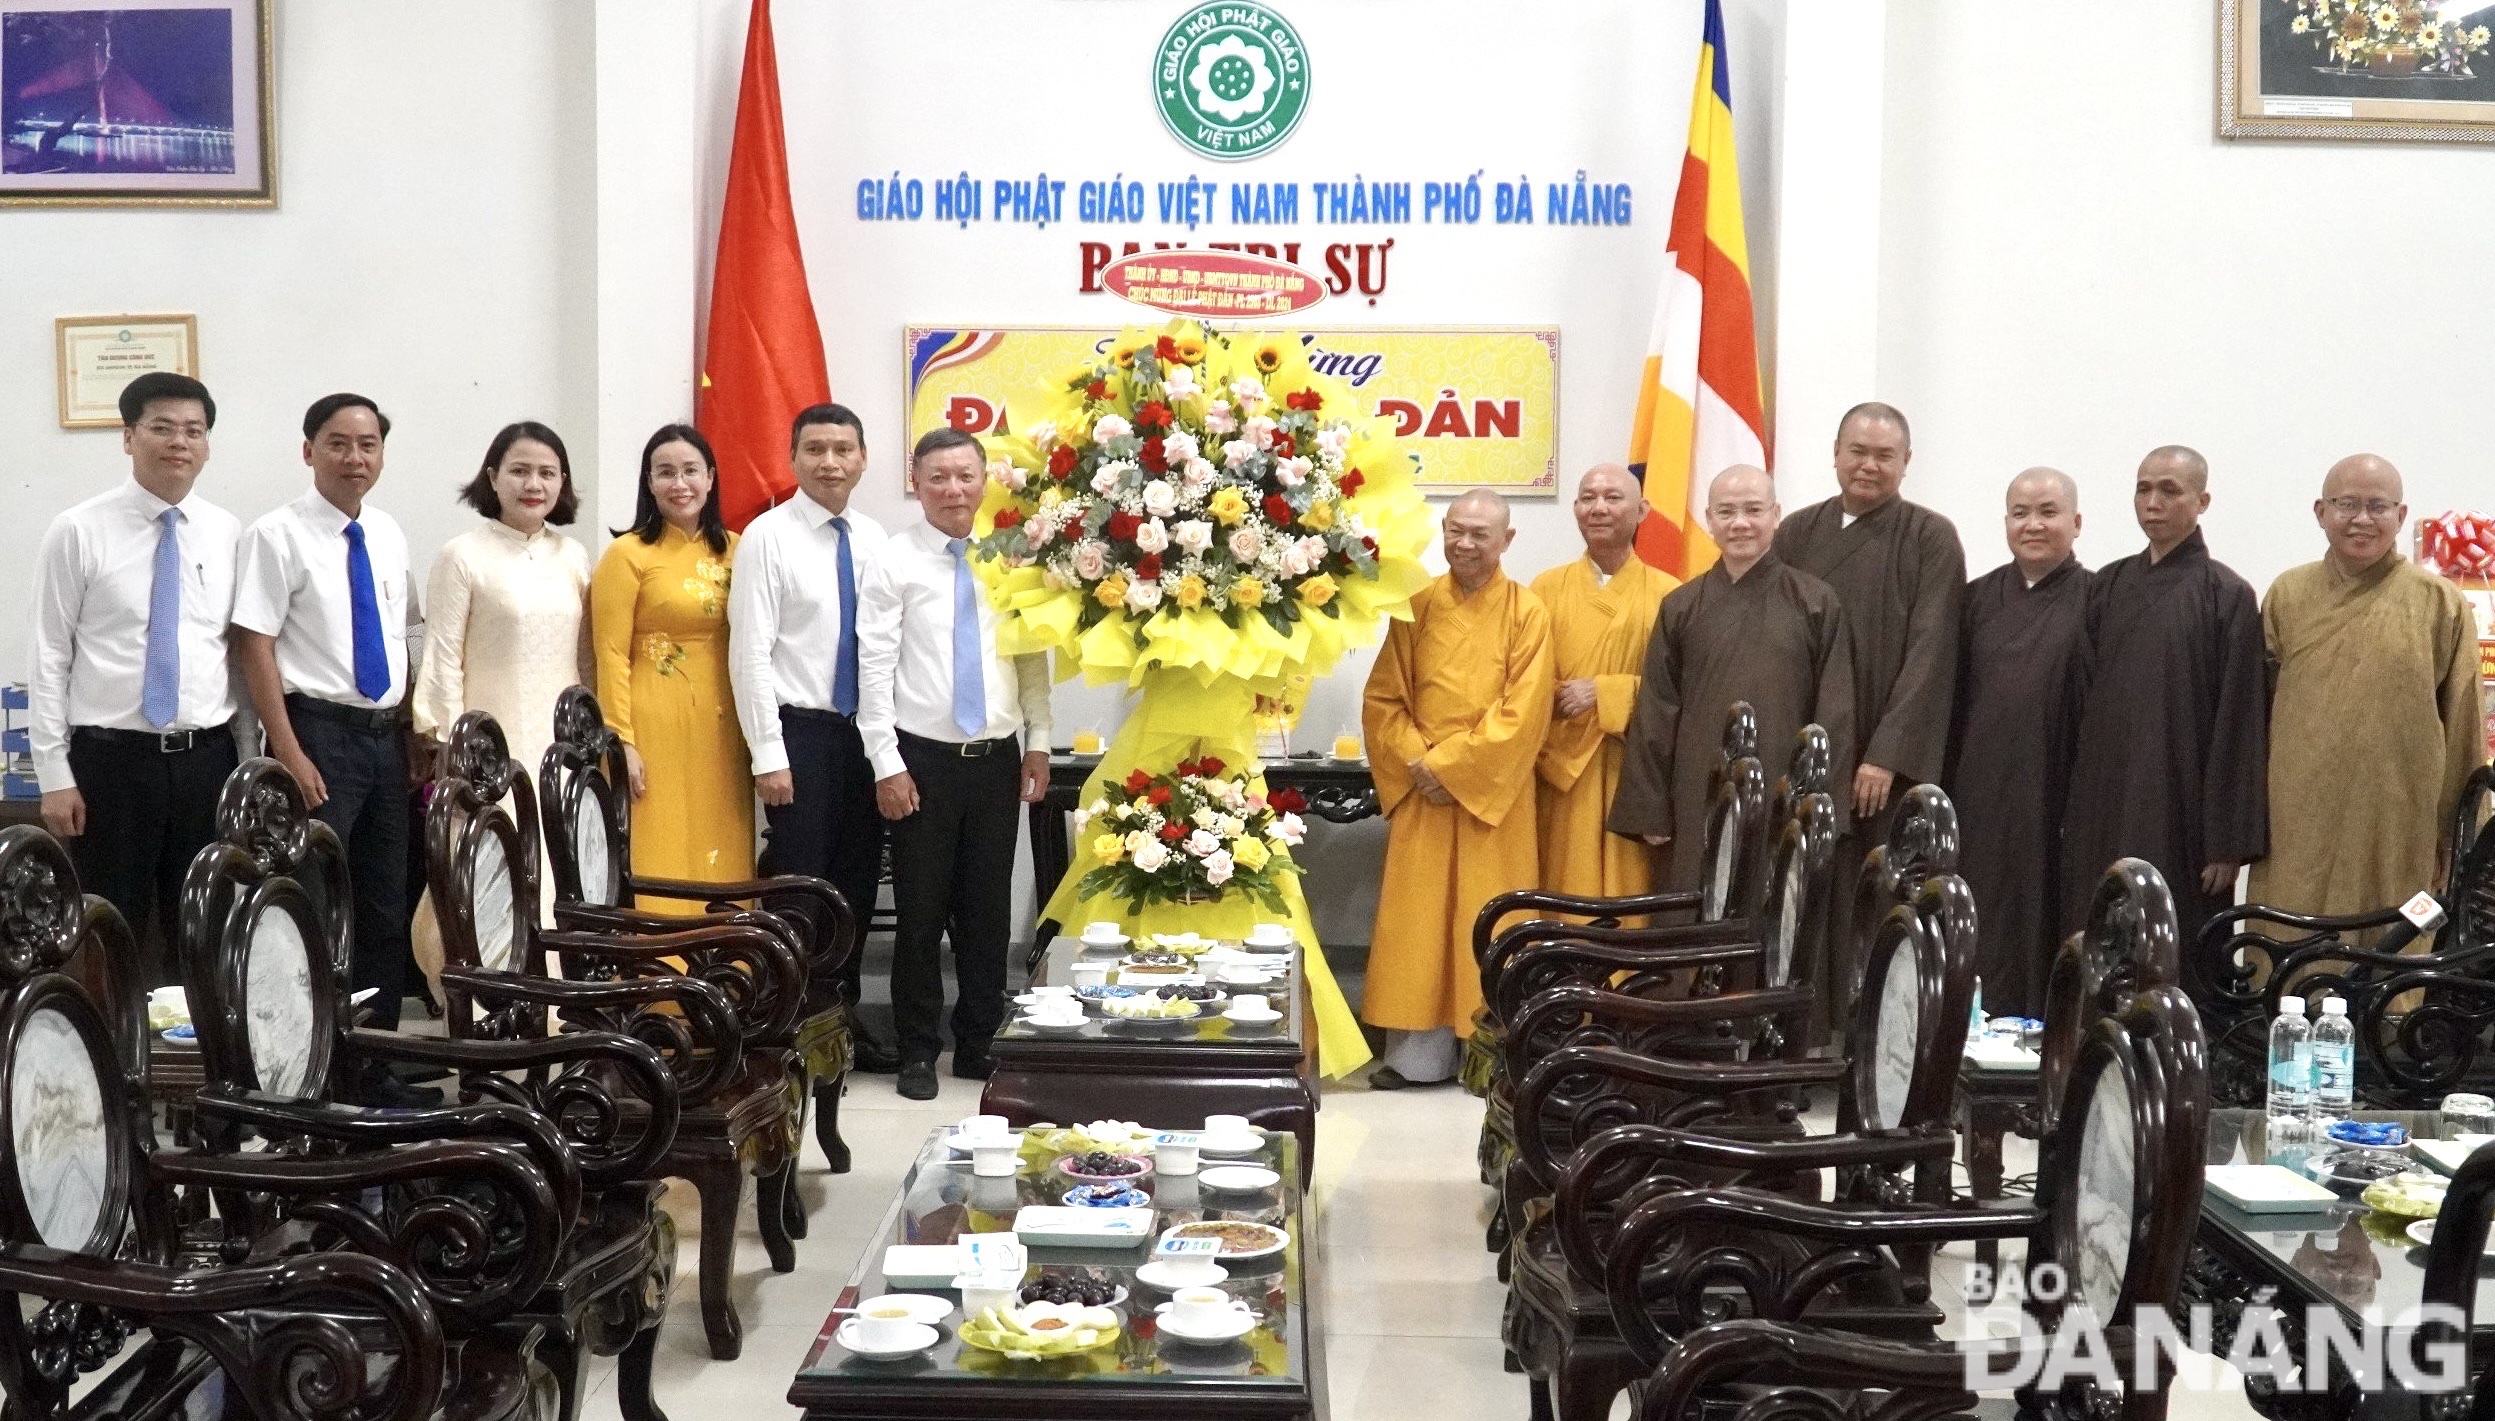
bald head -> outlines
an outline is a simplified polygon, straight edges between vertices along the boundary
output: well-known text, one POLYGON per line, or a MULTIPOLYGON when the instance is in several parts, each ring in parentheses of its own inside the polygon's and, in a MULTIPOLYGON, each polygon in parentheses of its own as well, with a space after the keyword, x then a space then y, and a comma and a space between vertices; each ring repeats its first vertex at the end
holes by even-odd
POLYGON ((2321 497, 2314 505, 2316 517, 2330 544, 2330 559, 2345 573, 2353 574, 2371 568, 2396 551, 2398 536, 2407 516, 2402 478, 2390 461, 2373 454, 2355 454, 2337 461, 2326 474, 2321 497))
POLYGON ((1646 507, 1637 478, 1626 468, 1613 462, 1591 466, 1581 477, 1571 510, 1590 559, 1607 575, 1618 572, 1632 552, 1636 532, 1645 515, 1646 507))
POLYGON ((1734 465, 1723 470, 1710 482, 1706 507, 1707 527, 1720 552, 1726 573, 1737 579, 1769 551, 1780 516, 1773 479, 1767 472, 1753 465, 1734 465))
POLYGON ((1834 460, 1842 506, 1846 512, 1859 518, 1898 496, 1911 456, 1911 431, 1903 412, 1886 403, 1871 401, 1854 406, 1841 418, 1835 443, 1834 460))
POLYGON ((1489 489, 1473 489, 1461 495, 1450 504, 1442 521, 1443 543, 1451 575, 1466 594, 1479 589, 1498 571, 1499 563, 1514 537, 1507 500, 1489 489))
POLYGON ((2207 493, 2209 466, 2204 456, 2190 446, 2168 445, 2152 450, 2143 460, 2139 469, 2143 477, 2148 476, 2152 469, 2171 474, 2192 491, 2198 493, 2207 493))
POLYGON ((2009 547, 2022 574, 2032 584, 2058 568, 2069 558, 2081 525, 2075 481, 2061 470, 2041 466, 2025 470, 2011 481, 2005 499, 2005 531, 2009 547))
POLYGON ((2207 460, 2197 451, 2182 445, 2167 445, 2151 451, 2140 464, 2135 481, 2134 501, 2135 517, 2148 540, 2151 562, 2158 562, 2197 531, 2199 521, 2209 504, 2207 460))

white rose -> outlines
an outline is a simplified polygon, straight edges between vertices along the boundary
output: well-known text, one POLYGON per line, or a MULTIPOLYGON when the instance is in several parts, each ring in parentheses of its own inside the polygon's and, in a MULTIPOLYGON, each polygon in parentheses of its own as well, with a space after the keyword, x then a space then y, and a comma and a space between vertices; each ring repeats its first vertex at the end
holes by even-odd
POLYGON ((1218 820, 1218 814, 1209 806, 1199 806, 1190 817, 1189 821, 1202 829, 1212 829, 1218 820))
POLYGON ((1157 518, 1167 517, 1177 506, 1177 489, 1164 479, 1154 479, 1145 483, 1142 490, 1142 502, 1146 512, 1157 518))
POLYGON ((1226 544, 1234 557, 1243 562, 1255 561, 1262 550, 1262 543, 1258 534, 1251 528, 1243 526, 1231 532, 1226 544))
POLYGON ((1239 468, 1259 452, 1257 445, 1245 438, 1228 440, 1222 447, 1224 465, 1231 469, 1239 468))
POLYGON ((1220 848, 1221 841, 1206 829, 1199 828, 1192 832, 1185 842, 1188 851, 1196 857, 1205 858, 1220 848))
POLYGON ((1216 471, 1210 463, 1200 457, 1187 461, 1182 471, 1182 482, 1191 493, 1200 493, 1215 477, 1216 471))
POLYGON ((1090 482, 1090 486, 1095 493, 1104 497, 1111 496, 1116 492, 1120 479, 1113 462, 1099 466, 1090 482))
POLYGON ((1193 368, 1172 362, 1164 367, 1164 393, 1167 398, 1174 401, 1192 398, 1201 392, 1193 368))
POLYGON ((1178 522, 1173 529, 1172 538, 1176 545, 1187 553, 1201 553, 1210 546, 1213 526, 1208 520, 1192 519, 1178 522))
POLYGON ((1276 476, 1285 487, 1298 487, 1303 483, 1313 467, 1309 459, 1294 456, 1279 461, 1276 467, 1276 476))
POLYGON ((1141 525, 1136 532, 1135 541, 1139 551, 1146 553, 1160 553, 1169 546, 1169 535, 1165 524, 1158 518, 1153 518, 1141 525))
POLYGON ((1283 549, 1281 557, 1281 568, 1287 577, 1297 577, 1304 576, 1312 569, 1304 550, 1295 543, 1283 549))
POLYGON ((1095 423, 1093 433, 1096 442, 1106 442, 1127 438, 1132 435, 1132 426, 1122 417, 1111 414, 1100 417, 1095 423))
POLYGON ((1130 848, 1130 858, 1136 869, 1146 874, 1156 873, 1168 863, 1168 851, 1157 839, 1147 838, 1143 844, 1130 848))
POLYGON ((1217 822, 1211 826, 1214 832, 1225 839, 1237 837, 1244 829, 1243 821, 1236 815, 1225 814, 1217 816, 1217 822))
POLYGON ((1284 813, 1278 817, 1267 833, 1270 837, 1287 846, 1300 844, 1305 836, 1305 823, 1296 813, 1284 813))
POLYGON ((1086 540, 1077 546, 1074 553, 1074 564, 1077 575, 1085 581, 1096 581, 1106 573, 1108 553, 1105 544, 1092 540, 1086 540))
POLYGON ((1217 887, 1229 881, 1235 871, 1235 863, 1231 854, 1225 850, 1217 850, 1204 857, 1203 861, 1207 882, 1217 887))
POLYGON ((1162 590, 1158 580, 1139 579, 1130 583, 1125 596, 1125 602, 1130 609, 1141 612, 1152 610, 1161 602, 1162 590))
POLYGON ((1024 432, 1041 451, 1048 449, 1057 443, 1059 438, 1059 430, 1052 421, 1041 421, 1024 432))
POLYGON ((1271 442, 1271 438, 1277 427, 1275 421, 1270 418, 1260 415, 1247 420, 1241 430, 1241 435, 1260 448, 1271 442))
POLYGON ((1198 457, 1200 450, 1199 443, 1193 435, 1182 432, 1168 435, 1164 441, 1164 457, 1171 466, 1180 466, 1198 457))
POLYGON ((1045 515, 1036 515, 1023 524, 1027 545, 1036 551, 1054 538, 1056 531, 1055 523, 1045 515))
POLYGON ((1319 432, 1316 441, 1321 454, 1330 463, 1339 463, 1345 454, 1352 437, 1348 427, 1334 424, 1319 432))
POLYGON ((1232 397, 1242 409, 1264 402, 1268 395, 1261 382, 1252 377, 1242 376, 1232 381, 1229 388, 1232 397))
POLYGON ((1206 431, 1211 434, 1224 435, 1234 432, 1237 426, 1232 408, 1228 403, 1217 400, 1209 405, 1203 421, 1206 431))
POLYGON ((1309 535, 1299 539, 1297 545, 1308 561, 1308 565, 1313 569, 1321 565, 1329 550, 1325 541, 1321 536, 1309 535))
POLYGON ((1093 817, 1093 811, 1087 808, 1077 810, 1072 817, 1072 832, 1078 841, 1093 817))

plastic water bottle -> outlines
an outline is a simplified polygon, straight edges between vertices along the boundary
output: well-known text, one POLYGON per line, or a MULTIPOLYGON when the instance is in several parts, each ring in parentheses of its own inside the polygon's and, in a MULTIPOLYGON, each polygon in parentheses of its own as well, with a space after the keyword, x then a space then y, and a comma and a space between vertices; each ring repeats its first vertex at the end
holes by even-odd
POLYGON ((2346 999, 2333 996, 2323 1001, 2321 1018, 2313 1026, 2311 1043, 2314 1119, 2317 1132, 2330 1123, 2347 1118, 2353 1107, 2354 1061, 2354 1025, 2347 1014, 2346 999))
POLYGON ((1983 1011, 1981 981, 1980 976, 1973 979, 1973 988, 1971 996, 1971 1016, 1968 1031, 1968 1038, 1970 1042, 1982 1039, 1986 1031, 1986 1019, 1983 1011))
POLYGON ((2273 1136, 2292 1124, 2292 1132, 2299 1132, 2313 1104, 2313 1031, 2306 1015, 2307 1004, 2301 996, 2289 995, 2281 999, 2279 1012, 2270 1031, 2268 1055, 2268 1104, 2269 1126, 2273 1136))

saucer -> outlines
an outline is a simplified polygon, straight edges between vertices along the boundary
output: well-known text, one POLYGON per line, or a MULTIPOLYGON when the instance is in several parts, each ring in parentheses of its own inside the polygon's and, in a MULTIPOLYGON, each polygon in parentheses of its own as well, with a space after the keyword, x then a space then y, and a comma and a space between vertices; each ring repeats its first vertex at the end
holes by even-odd
POLYGON ((1047 1019, 1025 1014, 1016 1018, 1017 1023, 1035 1031, 1048 1032, 1069 1032, 1080 1031, 1087 1023, 1087 1019, 1079 1016, 1071 1019, 1047 1019))
POLYGON ((1252 1014, 1232 1010, 1221 1013, 1222 1019, 1245 1025, 1269 1025, 1282 1019, 1282 1013, 1270 1009, 1264 1013, 1252 1014))
POLYGON ((1201 1170, 1197 1177, 1201 1187, 1224 1192, 1250 1192, 1268 1189, 1279 1183, 1280 1177, 1276 1171, 1257 1166, 1241 1165, 1226 1165, 1201 1170))
POLYGON ((1228 1278, 1228 1271, 1215 1264, 1211 1279, 1181 1282, 1171 1279, 1168 1271, 1171 1265, 1161 1260, 1143 1264, 1134 1274, 1138 1281, 1153 1289, 1172 1293, 1188 1287, 1217 1285, 1228 1278))
POLYGON ((871 1303, 900 1304, 909 1308, 912 1321, 922 1325, 933 1325, 946 1319, 953 1311, 953 1304, 943 1298, 925 1294, 895 1293, 867 1300, 871 1303))
POLYGON ((1210 1327, 1201 1329, 1195 1324, 1178 1324, 1168 1310, 1170 1305, 1164 1304, 1158 1313, 1156 1329, 1160 1334, 1191 1342, 1216 1343, 1231 1341, 1243 1336, 1260 1325, 1260 1319, 1245 1310, 1232 1309, 1210 1327))
POLYGON ((941 1339, 936 1327, 921 1323, 905 1324, 907 1344, 881 1348, 869 1348, 858 1340, 855 1319, 844 1320, 836 1331, 834 1340, 854 1355, 873 1360, 892 1360, 910 1356, 926 1349, 941 1339))
POLYGON ((964 1135, 957 1130, 946 1137, 947 1146, 956 1153, 967 1155, 977 1146, 986 1145, 1020 1144, 1021 1138, 1018 1132, 1011 1132, 1002 1135, 973 1137, 964 1135))
POLYGON ((1252 1133, 1234 1137, 1218 1137, 1207 1135, 1199 1141, 1199 1153, 1213 1155, 1244 1155, 1259 1152, 1265 1147, 1265 1141, 1252 1133))

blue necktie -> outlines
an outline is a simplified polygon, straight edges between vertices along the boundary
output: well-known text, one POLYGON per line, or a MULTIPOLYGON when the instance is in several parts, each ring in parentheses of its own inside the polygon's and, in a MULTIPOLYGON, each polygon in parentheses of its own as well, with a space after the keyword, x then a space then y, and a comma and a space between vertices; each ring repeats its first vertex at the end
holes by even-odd
POLYGON ((378 703, 389 691, 392 679, 364 529, 357 520, 349 520, 344 529, 348 545, 347 566, 351 608, 351 628, 354 679, 357 690, 365 699, 378 703))
POLYGON ((147 627, 141 710, 149 723, 161 729, 170 726, 179 715, 181 670, 178 636, 181 618, 181 556, 178 528, 182 515, 178 509, 168 508, 158 515, 161 530, 155 558, 147 627))
POLYGON ((966 556, 966 540, 954 537, 947 544, 954 560, 953 678, 953 716, 956 727, 967 737, 977 738, 988 721, 976 589, 966 556))
POLYGON ((837 516, 830 521, 838 536, 837 561, 841 606, 833 696, 834 708, 840 715, 854 716, 858 707, 858 648, 856 634, 856 581, 849 526, 844 516, 837 516))

